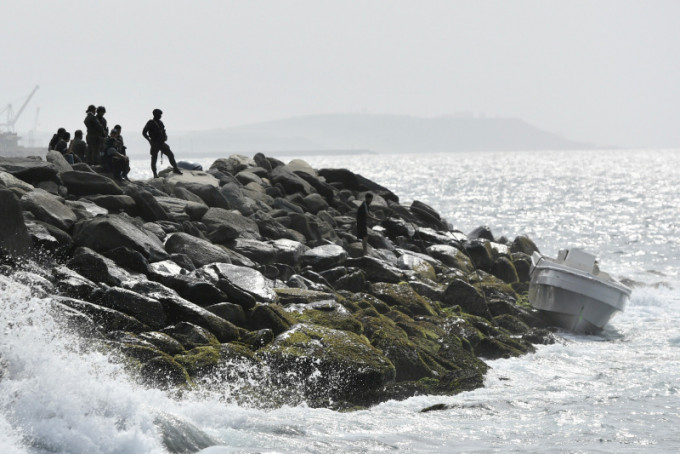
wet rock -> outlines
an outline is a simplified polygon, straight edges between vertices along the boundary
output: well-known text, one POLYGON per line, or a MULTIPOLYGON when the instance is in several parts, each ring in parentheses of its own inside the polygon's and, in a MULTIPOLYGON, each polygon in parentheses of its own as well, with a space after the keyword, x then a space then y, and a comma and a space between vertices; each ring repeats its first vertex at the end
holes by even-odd
POLYGON ((302 255, 301 260, 303 266, 311 266, 316 270, 324 270, 342 265, 347 258, 347 252, 340 246, 333 244, 328 244, 313 248, 308 250, 302 255))
POLYGON ((127 247, 121 246, 101 253, 106 257, 110 259, 119 266, 133 272, 144 274, 148 274, 149 270, 149 261, 140 253, 127 247))
MULTIPOLYGON (((232 287, 251 295, 259 302, 272 303, 276 301, 276 295, 273 289, 273 281, 266 278, 258 271, 250 268, 222 263, 217 263, 204 268, 215 274, 219 281, 226 280, 232 287)), ((224 288, 218 283, 218 288, 224 288)), ((229 294, 228 290, 224 291, 229 294)))
POLYGON ((531 257, 523 253, 513 253, 511 257, 514 266, 517 273, 518 278, 520 282, 529 282, 531 278, 530 274, 531 262, 531 257))
POLYGON ((19 179, 14 176, 8 172, 0 171, 0 188, 5 188, 9 189, 16 188, 20 189, 26 192, 31 192, 34 188, 34 186, 19 179))
POLYGON ((171 337, 179 342, 187 351, 197 347, 215 345, 219 344, 217 338, 206 329, 188 322, 180 322, 176 324, 165 328, 161 332, 171 337))
POLYGON ((298 264, 305 252, 309 250, 309 247, 297 241, 289 239, 278 239, 270 242, 275 251, 277 261, 294 267, 298 264))
POLYGON ((414 200, 409 209, 420 221, 425 226, 438 230, 447 230, 447 226, 438 213, 431 207, 419 201, 414 200))
POLYGON ((77 220, 77 217, 73 211, 62 203, 59 198, 41 189, 35 189, 22 197, 21 201, 24 208, 34 214, 37 219, 48 223, 66 231, 70 230, 77 220))
POLYGON ((97 325, 101 326, 105 332, 120 331, 129 331, 135 333, 139 333, 148 330, 148 326, 142 323, 135 318, 122 312, 100 305, 91 303, 77 299, 61 296, 55 296, 54 300, 88 315, 92 318, 97 325))
POLYGON ((327 183, 337 183, 344 188, 356 191, 371 191, 374 195, 378 195, 386 200, 398 203, 399 199, 396 195, 386 188, 358 174, 356 174, 346 169, 319 169, 318 174, 326 179, 327 183))
POLYGON ((364 272, 358 270, 350 273, 337 279, 333 284, 334 288, 337 290, 346 290, 352 292, 359 292, 364 291, 367 287, 367 283, 366 278, 364 272))
POLYGON ((94 195, 123 195, 122 189, 111 179, 101 174, 78 171, 63 172, 60 176, 63 184, 67 187, 69 194, 77 196, 94 195))
POLYGON ((161 206, 165 211, 174 215, 187 214, 192 221, 200 220, 207 211, 209 207, 201 201, 199 203, 174 197, 157 197, 156 199, 161 206))
POLYGON ((276 249, 270 244, 258 240, 243 238, 238 238, 229 244, 230 248, 235 251, 262 265, 272 264, 276 261, 277 255, 276 249))
POLYGON ((293 326, 294 321, 279 305, 265 305, 259 304, 247 313, 247 325, 252 330, 270 329, 276 335, 283 333, 293 326))
POLYGON ((227 302, 221 302, 221 303, 210 305, 206 309, 218 316, 232 323, 237 326, 245 326, 246 320, 245 312, 242 306, 227 302))
POLYGON ((475 287, 460 279, 455 279, 448 286, 444 293, 442 302, 446 305, 450 306, 459 305, 462 309, 465 312, 491 320, 491 314, 487 305, 484 297, 475 287))
MULTIPOLYGON (((161 389, 165 389, 178 386, 186 385, 191 382, 189 375, 183 367, 172 358, 165 356, 156 356, 144 363, 140 371, 146 382, 161 389)), ((166 444, 173 446, 174 437, 171 441, 166 441, 166 444)), ((176 433, 176 426, 173 426, 173 434, 176 433)))
POLYGON ((465 253, 453 246, 445 244, 431 245, 426 250, 427 254, 439 260, 447 266, 452 267, 467 272, 471 272, 474 268, 469 258, 465 253))
POLYGON ((410 316, 419 315, 424 315, 433 316, 437 315, 430 302, 415 292, 408 283, 392 284, 381 282, 370 285, 370 293, 379 299, 391 306, 410 316))
POLYGON ((507 283, 511 283, 518 282, 518 274, 511 260, 506 257, 500 257, 494 261, 490 273, 507 283))
POLYGON ((214 161, 210 168, 218 170, 221 172, 234 175, 250 167, 254 167, 257 165, 253 159, 242 155, 234 154, 227 158, 221 158, 214 161))
POLYGON ((363 257, 347 259, 344 266, 359 268, 365 273, 367 280, 374 282, 380 282, 397 283, 403 280, 404 275, 402 271, 386 262, 372 257, 365 256, 363 257))
POLYGON ((119 267, 111 260, 86 247, 79 247, 74 252, 72 257, 67 264, 70 268, 76 271, 88 279, 96 283, 103 283, 114 286, 119 286, 124 282, 129 281, 134 279, 134 275, 119 267))
POLYGON ((90 219, 94 217, 99 216, 105 215, 109 213, 108 209, 101 207, 94 203, 86 199, 82 199, 77 201, 66 200, 65 203, 76 215, 79 220, 86 219, 90 219))
POLYGON ((274 339, 274 335, 271 329, 259 329, 261 330, 251 331, 246 334, 241 338, 241 342, 254 350, 257 350, 271 343, 274 339))
POLYGON ((0 252, 6 252, 13 256, 20 257, 24 256, 29 250, 32 244, 32 240, 30 236, 23 217, 20 201, 12 191, 7 189, 0 189, 0 204, 3 208, 3 214, 0 218, 0 252))
POLYGON ((304 386, 306 396, 324 401, 340 399, 359 401, 371 392, 381 387, 395 378, 395 369, 391 362, 380 351, 369 344, 366 339, 354 333, 332 329, 316 325, 299 324, 289 332, 276 337, 272 343, 257 352, 257 356, 264 359, 281 375, 291 374, 297 383, 304 386))
POLYGON ((73 239, 77 245, 88 247, 100 252, 123 246, 138 252, 151 261, 157 261, 166 259, 168 255, 165 251, 161 242, 154 236, 137 227, 118 215, 108 215, 80 221, 74 226, 73 239))
POLYGON ((131 290, 141 293, 160 302, 166 315, 168 322, 177 324, 184 321, 189 322, 202 327, 212 333, 221 342, 229 342, 238 339, 239 335, 238 329, 232 324, 209 311, 181 297, 175 292, 168 288, 160 284, 147 281, 135 283, 131 286, 131 290))
POLYGON ((167 334, 156 331, 151 331, 149 332, 144 332, 139 334, 139 338, 154 345, 159 350, 169 355, 174 355, 182 353, 185 350, 182 344, 167 334))
POLYGON ((160 302, 152 298, 147 297, 132 291, 116 287, 113 287, 106 290, 103 294, 99 302, 101 305, 124 313, 130 315, 153 328, 162 328, 166 323, 166 317, 162 306, 160 302))
POLYGON ((198 268, 215 262, 231 263, 231 258, 225 249, 208 241, 195 237, 185 233, 174 233, 166 242, 165 247, 167 252, 173 254, 183 254, 189 257, 194 265, 198 268))
POLYGON ((493 264, 493 256, 488 242, 481 240, 474 240, 463 243, 463 247, 466 255, 470 258, 473 267, 489 272, 493 264))

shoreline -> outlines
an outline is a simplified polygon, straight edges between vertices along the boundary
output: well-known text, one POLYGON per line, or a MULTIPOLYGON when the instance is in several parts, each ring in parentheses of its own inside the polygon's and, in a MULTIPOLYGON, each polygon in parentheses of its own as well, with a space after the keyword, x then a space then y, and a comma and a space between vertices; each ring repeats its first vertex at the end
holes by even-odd
POLYGON ((161 178, 118 183, 80 163, 72 167, 57 153, 49 153, 47 161, 0 158, 0 194, 3 206, 14 207, 0 223, 0 247, 4 249, 2 275, 18 270, 46 282, 44 292, 52 298, 55 317, 92 340, 92 346, 125 357, 131 374, 147 386, 176 390, 205 386, 209 379, 234 380, 242 373, 258 375, 269 388, 285 391, 263 399, 262 405, 283 405, 305 400, 309 405, 339 409, 359 407, 420 394, 452 394, 481 387, 487 367, 484 360, 517 356, 533 351, 533 344, 555 341, 527 304, 529 254, 537 248, 528 237, 496 240, 487 227, 466 235, 456 230, 432 208, 415 200, 406 208, 390 190, 346 169, 313 169, 299 158, 287 164, 259 153, 252 158, 236 155, 216 160, 208 171, 160 172, 161 178), (383 220, 369 231, 369 254, 364 257, 355 234, 355 212, 367 191, 375 195, 372 210, 383 220), (39 272, 23 267, 15 257, 38 257, 48 267, 39 272))

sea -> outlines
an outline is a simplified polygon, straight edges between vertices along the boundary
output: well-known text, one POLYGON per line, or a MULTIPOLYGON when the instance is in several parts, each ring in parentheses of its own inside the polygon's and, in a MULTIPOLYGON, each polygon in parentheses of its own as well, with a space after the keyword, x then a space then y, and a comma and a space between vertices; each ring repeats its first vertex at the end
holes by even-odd
MULTIPOLYGON (((599 256, 600 268, 632 285, 633 291, 626 310, 614 318, 600 335, 577 335, 558 331, 555 344, 537 346, 536 352, 517 358, 492 360, 483 388, 453 396, 419 396, 400 401, 389 401, 364 410, 341 412, 307 406, 304 401, 286 406, 267 405, 266 381, 222 383, 191 392, 171 393, 139 386, 117 359, 92 350, 77 334, 64 331, 51 315, 50 302, 33 283, 0 276, 0 453, 132 453, 199 452, 203 454, 268 453, 680 453, 680 150, 586 150, 385 155, 303 156, 312 167, 348 168, 392 190, 406 206, 416 199, 433 207, 457 229, 466 233, 479 226, 488 226, 497 238, 528 234, 543 253, 553 256, 562 248, 581 247, 599 256), (245 387, 261 391, 263 399, 241 399, 245 387), (421 409, 444 403, 446 410, 421 413, 421 409)), ((132 178, 149 177, 148 161, 133 161, 132 178)), ((190 157, 208 168, 213 158, 190 157)))

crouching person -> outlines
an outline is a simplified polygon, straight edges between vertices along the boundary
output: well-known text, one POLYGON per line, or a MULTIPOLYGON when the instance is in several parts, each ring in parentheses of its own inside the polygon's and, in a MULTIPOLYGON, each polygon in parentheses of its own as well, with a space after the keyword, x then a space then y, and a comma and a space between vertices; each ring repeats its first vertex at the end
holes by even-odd
POLYGON ((127 180, 127 172, 129 172, 129 161, 127 157, 119 151, 118 146, 119 142, 118 137, 120 131, 114 128, 104 142, 104 154, 102 160, 103 167, 105 172, 112 172, 114 179, 119 181, 125 179, 127 180))

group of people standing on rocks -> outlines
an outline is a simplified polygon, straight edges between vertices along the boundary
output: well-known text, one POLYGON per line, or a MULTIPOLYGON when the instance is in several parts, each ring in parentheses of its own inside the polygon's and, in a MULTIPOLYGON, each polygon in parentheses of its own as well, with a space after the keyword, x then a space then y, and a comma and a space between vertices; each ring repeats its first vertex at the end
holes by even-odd
MULTIPOLYGON (((72 140, 69 132, 60 127, 49 142, 48 150, 59 151, 70 164, 82 162, 92 166, 101 166, 103 172, 111 173, 116 180, 127 180, 130 167, 125 144, 121 133, 122 129, 121 125, 116 125, 109 131, 105 115, 107 109, 103 106, 96 107, 92 104, 87 108, 84 122, 86 129, 86 135, 83 141, 83 130, 76 130, 72 140)), ((158 177, 156 166, 158 154, 166 155, 172 166, 174 173, 181 174, 173 153, 167 143, 167 135, 164 124, 161 120, 162 113, 161 109, 154 109, 152 119, 147 122, 143 129, 142 134, 150 144, 151 166, 154 178, 158 177)))

